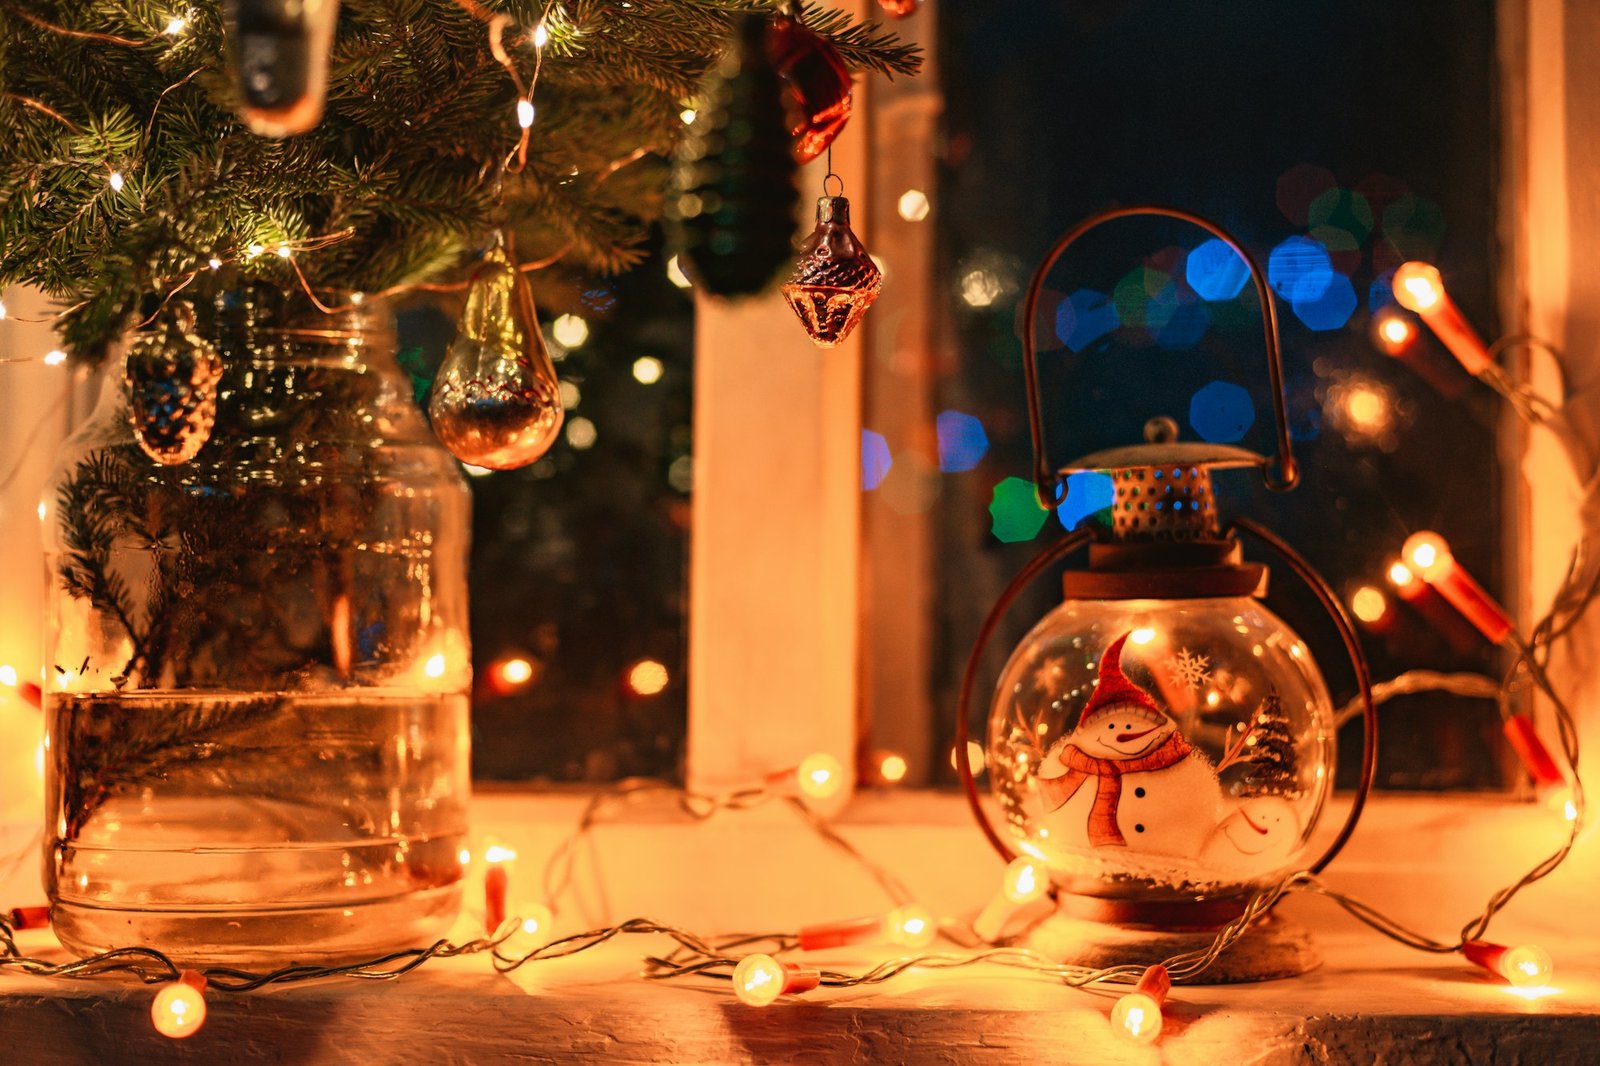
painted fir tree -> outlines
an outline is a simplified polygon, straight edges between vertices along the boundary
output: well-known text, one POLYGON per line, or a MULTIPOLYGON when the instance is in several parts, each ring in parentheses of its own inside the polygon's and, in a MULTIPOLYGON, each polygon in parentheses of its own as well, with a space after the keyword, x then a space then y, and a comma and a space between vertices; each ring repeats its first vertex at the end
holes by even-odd
POLYGON ((1246 734, 1244 761, 1248 766, 1241 785, 1248 794, 1295 796, 1299 793, 1297 763, 1291 721, 1283 709, 1280 695, 1275 690, 1265 698, 1258 708, 1246 734))
MULTIPOLYGON (((512 224, 525 260, 558 263, 552 274, 621 270, 639 261, 649 228, 663 213, 670 158, 704 73, 721 54, 737 17, 773 7, 763 0, 343 0, 332 46, 326 112, 314 130, 279 141, 256 136, 240 125, 220 0, 0 0, 0 284, 33 283, 65 302, 62 337, 73 356, 94 360, 148 306, 184 286, 187 298, 243 283, 369 293, 436 282, 459 270, 492 225, 512 224), (519 98, 534 79, 533 122, 522 160, 519 98)), ((910 74, 919 65, 916 50, 838 11, 811 5, 804 16, 853 69, 910 74)))

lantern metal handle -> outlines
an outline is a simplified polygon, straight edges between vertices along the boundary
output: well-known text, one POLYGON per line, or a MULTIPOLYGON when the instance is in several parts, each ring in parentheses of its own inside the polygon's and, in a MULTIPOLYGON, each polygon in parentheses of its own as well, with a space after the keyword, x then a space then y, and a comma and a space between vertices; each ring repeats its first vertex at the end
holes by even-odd
MULTIPOLYGON (((1278 536, 1252 520, 1237 517, 1230 526, 1250 534, 1281 556, 1314 593, 1333 621, 1354 670, 1363 712, 1363 745, 1359 778, 1351 808, 1336 838, 1308 870, 1319 874, 1343 848, 1356 826, 1374 782, 1377 762, 1378 722, 1369 667, 1352 622, 1339 597, 1309 562, 1278 536)), ((1005 588, 981 626, 966 665, 959 694, 954 759, 970 807, 992 847, 1008 862, 1019 856, 993 825, 982 803, 967 751, 972 697, 981 660, 1002 619, 1023 592, 1045 570, 1091 540, 1092 534, 1086 529, 1070 533, 1034 556, 1005 588)))
POLYGON ((1114 220, 1138 216, 1172 218, 1200 227, 1228 245, 1248 267, 1262 310, 1264 337, 1269 375, 1273 396, 1277 454, 1275 460, 1263 458, 1263 477, 1268 489, 1285 492, 1298 484, 1299 472, 1293 453, 1288 422, 1277 312, 1266 276, 1241 243, 1219 225, 1203 217, 1181 209, 1157 205, 1136 205, 1105 210, 1083 219, 1059 238, 1044 258, 1031 279, 1024 304, 1023 361, 1028 401, 1029 428, 1035 462, 1034 477, 1039 501, 1047 511, 1060 503, 1061 476, 1049 460, 1044 432, 1035 337, 1037 307, 1046 278, 1066 249, 1089 231, 1114 220))

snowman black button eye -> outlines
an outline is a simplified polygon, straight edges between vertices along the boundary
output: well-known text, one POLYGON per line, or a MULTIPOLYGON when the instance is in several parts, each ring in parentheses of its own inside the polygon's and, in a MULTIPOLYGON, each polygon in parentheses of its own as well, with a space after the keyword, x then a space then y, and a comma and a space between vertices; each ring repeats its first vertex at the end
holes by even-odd
POLYGON ((1137 787, 1135 790, 1135 796, 1139 798, 1143 798, 1146 794, 1146 790, 1142 787, 1137 787))
POLYGON ((1134 828, 1136 832, 1141 833, 1145 832, 1145 827, 1141 824, 1136 824, 1134 828))
POLYGON ((1113 722, 1112 724, 1108 724, 1108 729, 1111 730, 1115 730, 1116 728, 1115 724, 1113 722))

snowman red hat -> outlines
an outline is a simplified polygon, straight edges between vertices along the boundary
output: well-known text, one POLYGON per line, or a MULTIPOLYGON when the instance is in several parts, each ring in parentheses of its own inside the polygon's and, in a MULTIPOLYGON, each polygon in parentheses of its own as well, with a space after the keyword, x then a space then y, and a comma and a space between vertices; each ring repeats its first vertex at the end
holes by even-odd
POLYGON ((1083 727, 1102 717, 1126 712, 1131 706, 1147 713, 1140 716, 1158 721, 1168 717, 1147 692, 1129 679, 1123 672, 1120 664, 1123 648, 1132 633, 1125 633, 1105 649, 1100 661, 1097 679, 1089 700, 1080 715, 1078 727, 1083 727))

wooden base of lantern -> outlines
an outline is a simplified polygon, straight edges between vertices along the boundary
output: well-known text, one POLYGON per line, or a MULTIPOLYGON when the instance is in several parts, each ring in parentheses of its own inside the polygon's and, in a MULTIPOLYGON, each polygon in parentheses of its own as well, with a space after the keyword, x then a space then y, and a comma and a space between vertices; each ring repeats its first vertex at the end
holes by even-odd
MULTIPOLYGON (((1182 953, 1207 950, 1215 938, 1216 930, 1160 929, 1115 924, 1072 917, 1059 912, 1046 919, 1026 935, 1025 946, 1061 962, 1095 968, 1117 965, 1152 965, 1182 953)), ((1322 960, 1308 931, 1297 922, 1274 913, 1257 920, 1244 935, 1190 982, 1205 984, 1245 983, 1298 976, 1319 967, 1322 960)))

